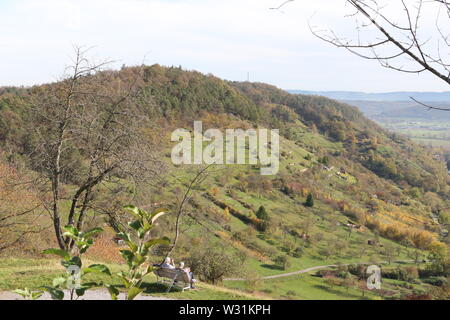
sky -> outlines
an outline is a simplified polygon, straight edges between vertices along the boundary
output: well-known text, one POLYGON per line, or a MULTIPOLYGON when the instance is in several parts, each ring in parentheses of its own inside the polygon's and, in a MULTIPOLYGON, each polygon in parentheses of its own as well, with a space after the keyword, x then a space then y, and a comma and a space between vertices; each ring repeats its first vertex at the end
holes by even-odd
POLYGON ((250 81, 266 82, 284 89, 296 89, 320 91, 340 90, 374 92, 401 91, 449 91, 448 85, 428 74, 417 75, 400 73, 380 67, 377 62, 365 60, 323 42, 311 34, 308 24, 347 31, 351 27, 344 17, 350 11, 343 0, 298 0, 288 3, 280 10, 269 10, 285 0, 0 0, 0 86, 26 86, 54 81, 58 79, 68 64, 75 45, 90 47, 89 55, 96 60, 110 59, 115 61, 111 67, 119 68, 123 65, 155 64, 181 66, 185 69, 211 73, 226 80, 245 81, 249 75, 250 81))

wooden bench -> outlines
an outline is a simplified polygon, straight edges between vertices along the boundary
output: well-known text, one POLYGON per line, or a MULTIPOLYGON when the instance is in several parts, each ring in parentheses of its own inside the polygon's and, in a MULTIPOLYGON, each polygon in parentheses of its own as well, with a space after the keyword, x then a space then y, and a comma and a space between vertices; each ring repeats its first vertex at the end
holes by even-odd
POLYGON ((167 291, 168 293, 174 285, 180 287, 183 291, 191 288, 191 282, 192 282, 189 275, 185 271, 178 269, 158 268, 154 270, 154 272, 157 278, 157 282, 159 283, 163 283, 164 282, 164 278, 169 279, 171 280, 170 285, 167 291), (182 286, 178 285, 178 283, 182 283, 182 286), (160 281, 160 278, 162 278, 162 281, 160 281))

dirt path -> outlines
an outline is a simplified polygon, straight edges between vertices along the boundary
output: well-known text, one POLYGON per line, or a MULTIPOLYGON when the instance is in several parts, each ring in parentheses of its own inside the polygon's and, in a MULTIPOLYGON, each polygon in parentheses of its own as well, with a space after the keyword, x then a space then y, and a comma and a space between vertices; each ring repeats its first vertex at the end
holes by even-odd
MULTIPOLYGON (((87 291, 85 295, 77 300, 111 300, 110 295, 107 290, 97 289, 99 290, 93 290, 87 291)), ((24 300, 20 295, 10 292, 0 292, 0 300, 24 300)), ((154 296, 144 295, 140 295, 134 300, 174 300, 167 298, 154 296)), ((49 293, 44 293, 42 297, 38 300, 51 300, 49 293)), ((126 299, 124 293, 121 293, 118 298, 120 301, 126 299)), ((65 291, 65 300, 69 300, 70 295, 65 291)))

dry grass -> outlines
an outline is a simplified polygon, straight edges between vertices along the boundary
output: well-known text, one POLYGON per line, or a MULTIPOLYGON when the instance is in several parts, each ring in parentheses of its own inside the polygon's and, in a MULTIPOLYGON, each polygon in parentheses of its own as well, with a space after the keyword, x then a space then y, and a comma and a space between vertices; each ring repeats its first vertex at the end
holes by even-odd
POLYGON ((86 255, 89 259, 98 261, 102 261, 108 263, 119 263, 123 262, 123 258, 121 256, 119 251, 120 247, 113 241, 112 236, 108 235, 108 233, 104 232, 98 237, 94 243, 90 248, 86 255))

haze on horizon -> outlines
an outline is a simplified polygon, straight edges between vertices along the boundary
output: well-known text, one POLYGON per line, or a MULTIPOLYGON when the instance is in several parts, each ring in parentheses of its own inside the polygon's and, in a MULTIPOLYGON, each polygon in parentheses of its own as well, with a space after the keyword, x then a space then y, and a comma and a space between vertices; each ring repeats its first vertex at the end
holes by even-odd
POLYGON ((243 81, 250 75, 250 81, 270 83, 284 89, 298 89, 312 91, 351 91, 374 92, 412 91, 448 91, 448 85, 429 74, 404 74, 381 68, 376 61, 367 61, 324 43, 311 34, 308 25, 308 19, 315 25, 350 31, 353 26, 342 17, 350 10, 345 5, 345 0, 294 1, 277 11, 268 8, 278 6, 283 0, 231 0, 225 1, 197 0, 24 0, 1 0, 0 5, 0 86, 28 86, 57 80, 68 63, 74 45, 94 46, 90 54, 99 59, 109 58, 116 61, 111 67, 118 68, 122 65, 158 64, 181 66, 185 69, 209 73, 228 80, 243 81))

